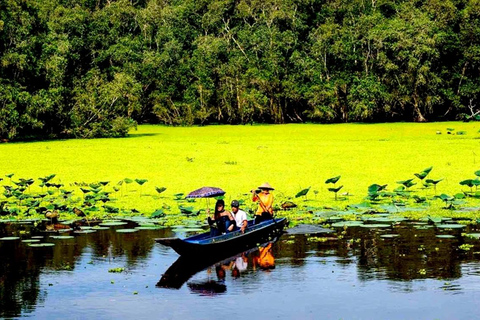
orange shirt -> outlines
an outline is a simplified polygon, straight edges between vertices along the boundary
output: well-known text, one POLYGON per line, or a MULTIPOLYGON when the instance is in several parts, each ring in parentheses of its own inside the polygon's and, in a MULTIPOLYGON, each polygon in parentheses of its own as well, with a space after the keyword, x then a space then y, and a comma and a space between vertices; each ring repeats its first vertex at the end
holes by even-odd
POLYGON ((256 215, 260 215, 264 212, 268 212, 272 214, 273 214, 273 195, 272 193, 264 194, 263 192, 253 196, 253 201, 257 201, 259 197, 260 198, 259 205, 257 210, 256 215))

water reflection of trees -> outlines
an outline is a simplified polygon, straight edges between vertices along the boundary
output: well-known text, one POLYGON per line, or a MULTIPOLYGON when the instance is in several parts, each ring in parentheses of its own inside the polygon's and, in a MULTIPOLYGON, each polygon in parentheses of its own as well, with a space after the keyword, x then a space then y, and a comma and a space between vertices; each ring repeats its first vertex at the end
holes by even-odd
MULTIPOLYGON (((329 239, 324 242, 311 241, 311 235, 301 235, 291 236, 278 243, 274 251, 277 257, 281 258, 280 263, 298 266, 305 264, 307 256, 326 257, 334 257, 337 265, 356 263, 358 270, 358 278, 363 281, 378 279, 399 280, 407 280, 429 278, 449 279, 461 277, 461 263, 474 258, 472 252, 479 250, 479 245, 469 253, 465 253, 457 248, 466 241, 461 235, 461 231, 453 230, 448 231, 455 238, 447 239, 436 238, 440 231, 434 228, 422 229, 416 229, 411 225, 401 224, 389 230, 369 228, 353 227, 338 231, 336 240, 329 239), (399 234, 399 237, 385 238, 380 236, 387 233, 399 234)), ((330 235, 318 235, 318 237, 333 237, 330 235)))
POLYGON ((41 233, 32 226, 5 224, 0 224, 0 236, 19 236, 26 239, 33 235, 43 235, 47 237, 46 241, 55 243, 55 247, 32 248, 18 240, 0 242, 0 318, 7 318, 16 317, 34 310, 40 301, 45 300, 46 291, 40 291, 40 281, 41 273, 54 272, 58 270, 73 271, 78 261, 87 249, 93 250, 92 258, 97 259, 105 257, 116 258, 125 257, 126 267, 132 267, 140 260, 146 259, 152 250, 155 243, 153 238, 171 236, 171 232, 167 230, 144 230, 133 233, 117 233, 114 228, 87 234, 76 234, 75 239, 61 240, 48 239, 50 234, 41 233))

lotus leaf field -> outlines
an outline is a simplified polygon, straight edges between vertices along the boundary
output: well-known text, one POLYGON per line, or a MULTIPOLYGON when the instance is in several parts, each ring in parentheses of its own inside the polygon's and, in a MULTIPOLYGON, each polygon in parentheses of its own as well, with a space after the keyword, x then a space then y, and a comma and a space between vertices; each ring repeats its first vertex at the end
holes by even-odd
MULTIPOLYGON (((476 122, 432 123, 346 124, 322 125, 307 124, 182 127, 141 125, 126 138, 85 140, 45 141, 0 144, 0 220, 82 220, 88 224, 93 221, 104 220, 98 227, 122 224, 121 219, 142 219, 142 228, 169 226, 179 229, 185 226, 201 231, 206 217, 205 209, 214 205, 215 199, 185 199, 188 193, 203 186, 218 186, 227 192, 224 197, 227 203, 234 199, 240 200, 244 209, 251 214, 255 208, 249 197, 249 191, 268 181, 274 188, 276 215, 289 217, 293 225, 300 223, 328 224, 337 227, 357 226, 380 227, 408 219, 435 223, 438 227, 453 228, 458 221, 465 224, 476 223, 480 215, 480 123, 476 122)), ((122 229, 128 233, 136 230, 122 229)))

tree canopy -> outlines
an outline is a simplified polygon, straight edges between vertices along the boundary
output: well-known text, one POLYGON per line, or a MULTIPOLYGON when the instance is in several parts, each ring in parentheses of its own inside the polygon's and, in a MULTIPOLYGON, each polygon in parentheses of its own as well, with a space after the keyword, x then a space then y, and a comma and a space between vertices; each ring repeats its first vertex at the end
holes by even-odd
POLYGON ((277 123, 310 121, 323 122, 433 121, 480 117, 480 0, 348 0, 35 0, 3 0, 0 4, 0 139, 123 136, 134 123, 161 123, 176 125, 219 123, 242 124, 254 122, 277 123))

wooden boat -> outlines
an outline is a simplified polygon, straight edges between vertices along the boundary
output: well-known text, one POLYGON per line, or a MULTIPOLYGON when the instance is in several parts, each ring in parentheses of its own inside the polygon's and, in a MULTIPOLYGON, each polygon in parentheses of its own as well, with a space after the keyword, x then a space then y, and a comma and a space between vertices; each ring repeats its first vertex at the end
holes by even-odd
POLYGON ((219 257, 222 256, 227 257, 237 253, 245 251, 263 243, 270 241, 281 234, 288 222, 286 218, 281 218, 264 221, 255 225, 253 221, 249 221, 244 233, 239 230, 218 236, 211 237, 209 232, 182 239, 178 238, 159 238, 154 241, 170 247, 176 251, 180 256, 199 257, 205 258, 211 256, 219 257))

